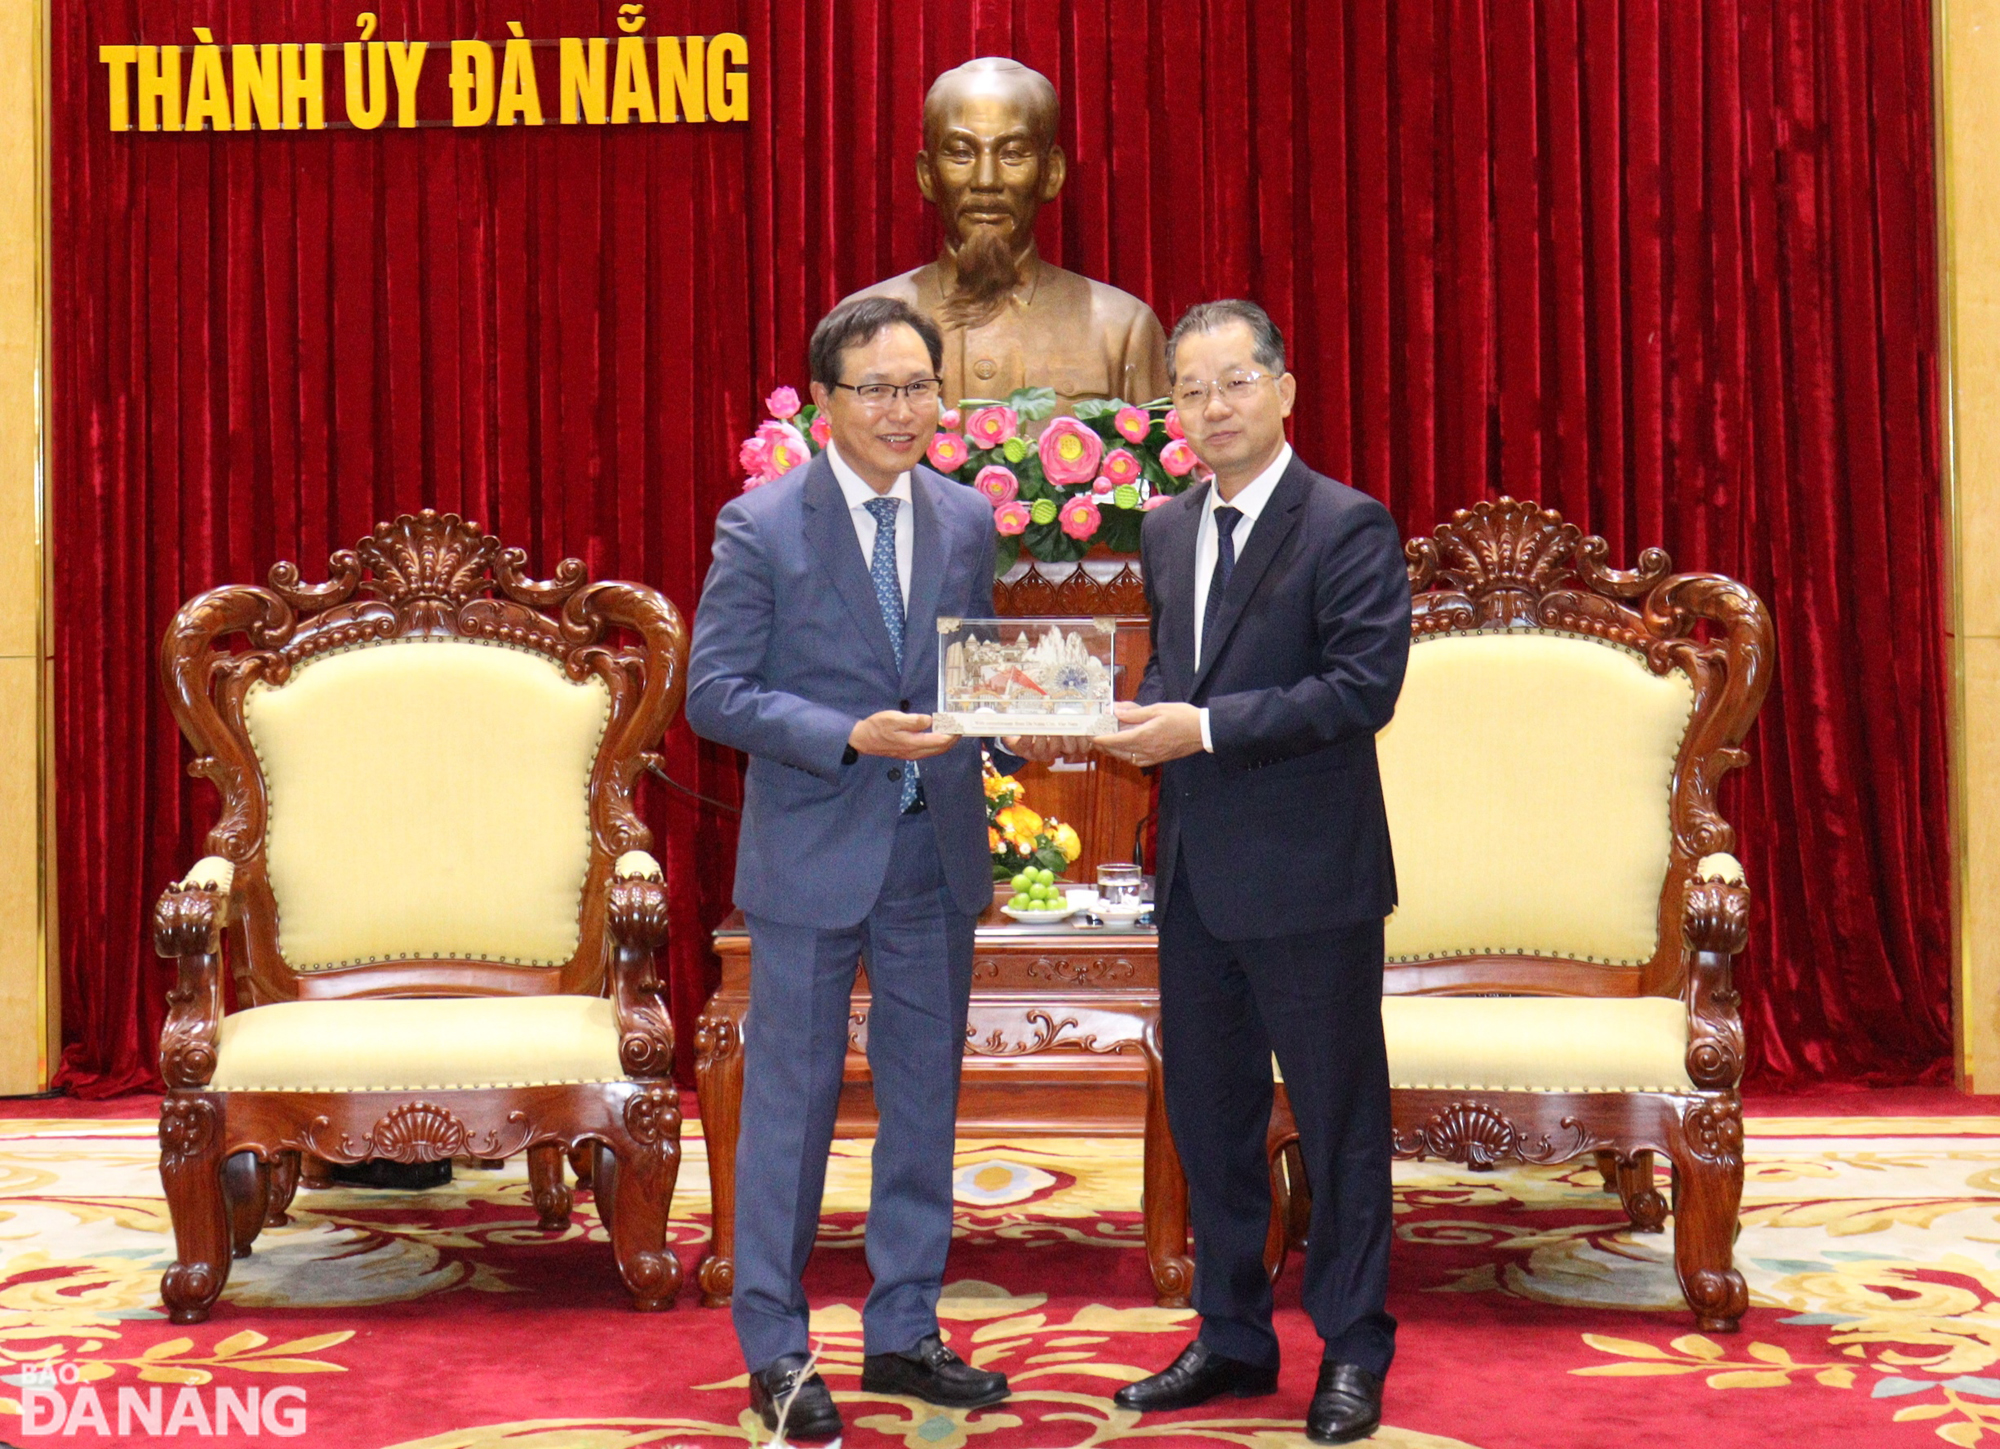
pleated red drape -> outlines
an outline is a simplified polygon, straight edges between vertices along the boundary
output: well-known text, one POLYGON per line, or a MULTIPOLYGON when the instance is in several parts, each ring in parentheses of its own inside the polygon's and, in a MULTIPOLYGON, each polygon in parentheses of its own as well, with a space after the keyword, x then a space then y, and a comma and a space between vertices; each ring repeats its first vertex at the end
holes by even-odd
MULTIPOLYGON (((149 1084, 168 975, 145 943, 150 899, 197 855, 214 799, 191 781, 151 669, 157 637, 183 598, 294 557, 310 574, 379 519, 422 504, 466 512, 549 568, 564 555, 659 586, 692 610, 717 508, 737 487, 734 450, 772 384, 801 381, 810 324, 845 292, 924 260, 936 242, 910 173, 923 91, 934 73, 974 54, 1011 54, 1049 73, 1063 95, 1072 180, 1042 230, 1051 257, 1148 298, 1163 317, 1212 295, 1258 296, 1288 332, 1304 395, 1296 441, 1311 462, 1386 499, 1408 532, 1492 492, 1542 498, 1631 557, 1646 544, 1750 582, 1777 617, 1780 680, 1725 800, 1758 896, 1742 978, 1755 1083, 1934 1077, 1949 1050, 1948 897, 1928 5, 1925 0, 896 0, 650 0, 648 34, 744 32, 752 50, 748 124, 199 135, 109 133, 100 43, 288 41, 351 39, 354 11, 302 0, 55 0, 53 20, 54 367, 51 390, 65 1081, 90 1094, 149 1084)), ((726 907, 733 832, 727 817, 659 791, 643 800, 674 883, 673 999, 686 1050, 710 968, 702 937, 726 907)), ((610 3, 383 0, 381 38, 615 35, 610 3)), ((676 729, 665 750, 677 779, 733 798, 734 761, 676 729)), ((356 800, 357 830, 400 803, 356 800)))

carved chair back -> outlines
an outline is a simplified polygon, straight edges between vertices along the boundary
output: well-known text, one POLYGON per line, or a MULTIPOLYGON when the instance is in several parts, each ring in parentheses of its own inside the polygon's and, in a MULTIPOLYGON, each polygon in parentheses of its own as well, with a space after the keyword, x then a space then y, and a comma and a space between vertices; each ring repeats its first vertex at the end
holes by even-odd
POLYGON ((1378 743, 1402 900, 1387 926, 1389 992, 1678 997, 1684 990, 1683 904, 1698 861, 1732 849, 1735 832, 1716 808, 1716 782, 1746 758, 1738 747, 1768 688, 1772 640, 1767 612, 1750 589, 1716 574, 1675 574, 1664 551, 1648 548, 1632 571, 1607 567, 1608 545, 1535 504, 1504 497, 1468 508, 1406 547, 1414 610, 1411 660, 1398 712, 1378 743))
POLYGON ((426 511, 379 525, 353 549, 332 554, 328 581, 309 586, 289 561, 271 568, 268 587, 229 585, 202 594, 179 610, 162 644, 161 668, 174 714, 197 754, 189 772, 212 779, 223 800, 207 849, 235 866, 230 946, 241 1004, 352 996, 601 993, 607 967, 606 886, 618 857, 652 843, 633 806, 634 784, 683 699, 687 636, 676 608, 658 592, 637 583, 587 580, 581 560, 565 559, 546 582, 528 577, 524 550, 508 549, 456 515, 426 511))

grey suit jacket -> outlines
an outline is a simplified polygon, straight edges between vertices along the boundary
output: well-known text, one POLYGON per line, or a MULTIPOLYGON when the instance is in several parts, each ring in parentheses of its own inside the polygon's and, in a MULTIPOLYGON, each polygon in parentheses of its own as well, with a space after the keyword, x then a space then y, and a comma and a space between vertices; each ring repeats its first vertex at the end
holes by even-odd
MULTIPOLYGON (((865 916, 881 892, 898 815, 902 762, 866 755, 842 763, 854 722, 883 709, 932 713, 937 689, 937 617, 991 615, 996 541, 991 508, 980 495, 920 465, 913 469, 910 517, 897 522, 915 529, 903 668, 896 670, 891 640, 832 463, 824 456, 726 504, 718 516, 712 561, 694 621, 685 716, 696 734, 749 754, 734 890, 735 903, 747 913, 788 924, 829 928, 851 927, 865 916)), ((944 877, 957 910, 973 915, 990 903, 992 886, 978 741, 967 738, 921 765, 925 796, 934 819, 944 877)))

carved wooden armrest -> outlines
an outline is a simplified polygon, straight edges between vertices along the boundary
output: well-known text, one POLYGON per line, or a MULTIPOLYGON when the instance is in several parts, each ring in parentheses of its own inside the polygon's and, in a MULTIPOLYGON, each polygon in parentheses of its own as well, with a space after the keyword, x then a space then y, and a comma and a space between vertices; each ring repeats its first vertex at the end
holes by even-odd
POLYGON ((157 954, 178 960, 178 979, 168 996, 169 1012, 161 1034, 160 1059, 162 1074, 169 1088, 200 1088, 207 1084, 216 1068, 216 1043, 223 1010, 219 964, 222 930, 227 924, 234 865, 225 859, 211 856, 203 859, 179 881, 168 887, 155 906, 154 943, 157 954))
POLYGON ((1743 1034, 1739 1008, 1740 999, 1731 981, 1732 959, 1746 943, 1750 897, 1741 863, 1725 852, 1705 856, 1697 865, 1683 901, 1683 934, 1687 955, 1687 999, 1690 1021, 1686 1068, 1695 1086, 1707 1089, 1733 1088, 1739 1083, 1743 1068, 1743 1034))
POLYGON ((611 981, 614 1012, 620 1037, 621 1066, 634 1077, 665 1077, 671 1072, 674 1048, 673 1028, 655 969, 655 955, 666 940, 669 925, 668 895, 661 866, 647 852, 634 850, 618 857, 609 886, 609 925, 616 948, 611 981))

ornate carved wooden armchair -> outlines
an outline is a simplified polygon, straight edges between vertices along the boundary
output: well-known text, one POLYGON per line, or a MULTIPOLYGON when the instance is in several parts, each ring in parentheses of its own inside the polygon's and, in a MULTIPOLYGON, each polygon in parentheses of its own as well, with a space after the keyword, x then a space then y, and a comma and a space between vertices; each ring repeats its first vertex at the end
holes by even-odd
POLYGON ((223 801, 206 857, 158 901, 155 948, 180 964, 162 1041, 161 1169, 178 1248, 161 1288, 175 1323, 201 1322, 265 1221, 282 1221, 305 1155, 336 1162, 528 1155, 544 1227, 568 1220, 561 1157, 573 1146, 592 1152, 596 1193, 625 1283, 640 1309, 671 1304, 681 1272, 663 1237, 680 1155, 672 1031, 653 964, 668 927, 666 889, 631 791, 684 694, 685 631, 673 604, 641 584, 587 581, 581 561, 565 559, 549 582, 527 578, 524 557, 458 517, 425 512, 380 525, 353 550, 333 554, 328 582, 306 586, 293 563, 273 567, 269 587, 221 586, 181 608, 162 645, 161 670, 176 717, 223 801), (239 1010, 222 1013, 225 939, 239 1010))
MULTIPOLYGON (((1592 1154, 1638 1229, 1660 1231, 1668 1208, 1654 1187, 1654 1153, 1673 1165, 1676 1267, 1685 1297, 1705 1330, 1733 1331, 1746 1305, 1746 1285, 1731 1263, 1742 1184, 1742 1030, 1730 964, 1746 940, 1749 891, 1714 796, 1719 778, 1747 759, 1739 747, 1768 690, 1772 635, 1764 605, 1743 585, 1713 574, 1673 574, 1665 552, 1648 548, 1633 572, 1606 567, 1607 545, 1532 502, 1483 502, 1406 546, 1414 598, 1413 645, 1403 696, 1378 746, 1402 902, 1388 923, 1384 1010, 1398 1157, 1438 1157, 1482 1168, 1509 1161, 1551 1163, 1592 1154)), ((1269 1138, 1275 1192, 1269 1268, 1303 1240, 1308 1204, 1289 1105, 1280 1089, 1269 1138)), ((1185 1223, 1159 1225, 1160 1241, 1185 1243, 1185 1223)))

